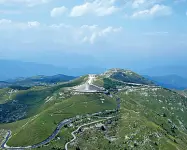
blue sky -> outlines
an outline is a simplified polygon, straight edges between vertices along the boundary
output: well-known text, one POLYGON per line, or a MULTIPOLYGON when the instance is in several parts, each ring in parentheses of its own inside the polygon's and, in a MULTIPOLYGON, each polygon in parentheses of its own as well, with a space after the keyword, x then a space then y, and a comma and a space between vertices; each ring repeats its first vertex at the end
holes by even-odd
POLYGON ((78 0, 74 1, 66 0, 0 0, 0 59, 16 59, 26 61, 32 61, 72 67, 91 65, 94 66, 131 68, 148 67, 158 65, 163 65, 182 64, 187 63, 187 0, 78 0))

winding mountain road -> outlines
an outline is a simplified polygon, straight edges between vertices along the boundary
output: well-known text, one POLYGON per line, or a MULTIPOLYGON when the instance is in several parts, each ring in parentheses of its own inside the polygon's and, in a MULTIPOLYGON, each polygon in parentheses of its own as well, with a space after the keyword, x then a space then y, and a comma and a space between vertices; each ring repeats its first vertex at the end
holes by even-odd
POLYGON ((75 141, 77 137, 76 138, 75 133, 79 131, 82 127, 94 124, 104 121, 108 119, 110 119, 114 117, 104 117, 105 119, 100 120, 92 122, 85 124, 84 124, 80 126, 74 131, 70 134, 73 136, 73 139, 65 144, 65 150, 68 150, 68 145, 74 141, 75 141))
POLYGON ((16 150, 29 149, 36 148, 44 145, 48 143, 56 137, 60 131, 63 126, 71 123, 74 119, 75 118, 69 118, 71 119, 66 119, 59 123, 57 127, 54 132, 53 132, 51 136, 50 136, 45 140, 37 144, 31 146, 23 147, 9 147, 7 144, 7 143, 11 136, 11 131, 9 130, 4 142, 2 143, 1 148, 11 150, 16 150))
MULTIPOLYGON (((41 142, 37 144, 31 146, 21 147, 11 147, 7 145, 8 140, 11 138, 11 132, 12 131, 8 130, 6 137, 4 141, 1 145, 2 150, 3 149, 14 150, 21 150, 28 149, 37 148, 39 147, 47 144, 51 141, 57 136, 60 131, 63 126, 64 128, 64 125, 67 125, 73 122, 73 120, 77 117, 66 119, 60 122, 57 127, 54 131, 48 138, 41 142)), ((103 119, 101 120, 95 121, 90 123, 84 124, 78 127, 78 129, 77 129, 70 134, 73 136, 73 139, 67 143, 65 145, 65 150, 68 150, 68 145, 75 140, 76 140, 75 132, 76 133, 81 128, 85 126, 86 126, 100 122, 104 121, 105 120, 113 118, 114 117, 103 117, 103 119)), ((88 80, 85 84, 90 86, 94 86, 98 88, 98 90, 102 90, 101 87, 98 87, 92 84, 94 79, 95 79, 95 76, 93 75, 89 75, 89 79, 88 80)), ((99 113, 101 112, 97 113, 92 114, 92 115, 101 114, 99 113)), ((94 90, 90 90, 88 89, 89 92, 91 92, 94 90)), ((95 90, 94 91, 95 93, 95 90)))

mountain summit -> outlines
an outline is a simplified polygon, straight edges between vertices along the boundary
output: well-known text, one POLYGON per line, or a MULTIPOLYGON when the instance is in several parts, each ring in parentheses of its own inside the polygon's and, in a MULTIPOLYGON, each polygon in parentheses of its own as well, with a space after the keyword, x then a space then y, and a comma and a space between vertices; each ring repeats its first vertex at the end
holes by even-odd
POLYGON ((112 69, 98 75, 88 75, 77 78, 67 82, 59 82, 55 84, 42 85, 16 89, 11 87, 0 89, 0 114, 0 130, 1 134, 0 139, 2 141, 1 148, 13 149, 18 148, 22 149, 29 148, 34 148, 39 150, 58 149, 73 149, 114 150, 134 149, 143 150, 147 149, 154 150, 160 149, 169 150, 187 150, 187 119, 186 115, 187 111, 187 104, 186 91, 180 92, 172 91, 155 85, 150 81, 132 71, 120 69, 112 69))

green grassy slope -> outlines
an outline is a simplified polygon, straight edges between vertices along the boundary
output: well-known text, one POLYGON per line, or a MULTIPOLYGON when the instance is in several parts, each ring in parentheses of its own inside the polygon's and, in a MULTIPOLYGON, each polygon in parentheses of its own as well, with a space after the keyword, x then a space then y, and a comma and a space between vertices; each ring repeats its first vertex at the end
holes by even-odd
POLYGON ((4 97, 1 97, 3 104, 0 105, 2 117, 0 117, 0 122, 3 123, 13 122, 17 120, 24 119, 30 117, 31 117, 37 114, 41 111, 43 111, 44 110, 40 108, 45 104, 47 98, 51 96, 54 96, 60 89, 74 86, 78 85, 85 81, 87 77, 81 77, 81 78, 74 80, 70 82, 65 83, 61 83, 54 86, 40 87, 34 87, 27 90, 21 90, 14 94, 12 94, 9 101, 5 100, 8 98, 7 92, 5 92, 4 97))
POLYGON ((78 138, 74 144, 70 149, 72 150, 78 147, 81 149, 86 149, 95 150, 99 149, 103 150, 106 149, 113 150, 111 149, 122 150, 159 150, 157 149, 166 150, 187 150, 187 118, 186 114, 187 110, 187 99, 183 96, 171 91, 162 88, 142 87, 134 88, 128 88, 115 95, 121 97, 121 108, 119 114, 119 120, 113 121, 109 125, 106 121, 105 125, 107 129, 106 131, 101 131, 101 129, 93 128, 86 130, 80 134, 78 134, 78 138))
POLYGON ((9 95, 10 89, 6 88, 2 89, 0 89, 0 104, 1 104, 5 103, 10 100, 9 97, 10 93, 9 95))
POLYGON ((140 148, 142 149, 154 147, 154 149, 178 149, 176 148, 183 149, 187 149, 187 143, 186 141, 187 137, 187 116, 185 115, 187 111, 187 99, 184 97, 174 92, 160 88, 141 88, 133 90, 132 89, 119 93, 122 98, 121 111, 122 116, 120 122, 120 131, 126 131, 124 132, 120 132, 120 137, 124 138, 127 136, 131 138, 131 141, 128 140, 126 146, 133 145, 134 142, 137 142, 140 148), (146 140, 150 142, 141 144, 146 140))
POLYGON ((129 83, 144 84, 149 85, 153 85, 154 83, 147 79, 137 74, 136 73, 129 70, 119 69, 113 69, 109 70, 103 74, 102 75, 103 77, 108 78, 114 79, 120 81, 129 83))
POLYGON ((20 121, 10 124, 0 125, 0 128, 10 129, 13 131, 13 135, 8 144, 12 146, 26 146, 40 142, 48 137, 54 130, 59 122, 67 118, 73 117, 77 115, 80 115, 89 113, 93 113, 110 109, 114 109, 116 107, 115 100, 105 96, 106 95, 94 94, 88 95, 76 95, 69 98, 65 100, 51 102, 51 106, 34 117, 29 119, 20 121), (102 98, 106 99, 105 104, 101 102, 100 98, 102 98))
POLYGON ((187 97, 187 90, 179 90, 175 91, 182 95, 186 97, 187 97))
MULTIPOLYGON (((80 149, 99 150, 150 150, 187 150, 187 99, 184 94, 187 91, 183 91, 183 94, 159 87, 153 87, 151 82, 132 72, 119 69, 117 70, 111 70, 103 74, 98 76, 94 82, 97 86, 102 86, 109 90, 113 96, 112 98, 103 94, 96 93, 94 94, 82 94, 74 92, 66 87, 70 87, 81 84, 83 82, 87 81, 87 76, 68 83, 64 83, 49 87, 37 87, 24 91, 20 91, 13 96, 13 98, 18 100, 18 102, 26 107, 26 115, 19 121, 7 124, 0 124, 0 129, 11 129, 13 133, 13 137, 9 140, 8 145, 13 146, 26 146, 38 143, 47 138, 54 130, 59 122, 67 118, 73 117, 78 115, 82 115, 116 108, 116 98, 120 97, 121 102, 120 106, 121 106, 116 118, 102 122, 106 128, 103 130, 100 128, 96 128, 94 124, 91 128, 88 127, 77 135, 77 139, 73 144, 69 146, 70 150, 80 149), (128 82, 142 84, 146 84, 146 86, 140 85, 131 85, 123 82, 128 82), (121 89, 118 91, 113 89, 121 89)), ((46 150, 56 147, 58 149, 63 149, 65 143, 71 139, 72 128, 63 128, 59 134, 60 140, 54 140, 48 145, 37 149, 46 150)), ((16 113, 17 109, 13 109, 12 114, 16 113)), ((9 100, 6 104, 13 101, 9 100)))
POLYGON ((148 85, 154 85, 154 83, 135 73, 131 71, 122 69, 113 69, 109 70, 103 74, 97 76, 95 81, 94 82, 95 85, 104 87, 106 89, 114 89, 119 88, 130 85, 134 84, 138 84, 137 87, 139 84, 148 85))

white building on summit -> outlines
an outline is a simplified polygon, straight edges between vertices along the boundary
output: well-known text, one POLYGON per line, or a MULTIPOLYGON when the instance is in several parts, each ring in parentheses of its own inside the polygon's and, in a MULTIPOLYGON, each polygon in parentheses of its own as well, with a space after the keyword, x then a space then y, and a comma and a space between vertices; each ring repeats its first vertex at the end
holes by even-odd
POLYGON ((75 87, 74 90, 78 91, 79 92, 84 92, 84 93, 88 92, 89 93, 100 92, 104 91, 104 88, 100 87, 97 86, 93 84, 94 79, 95 81, 96 76, 94 75, 89 75, 88 81, 85 83, 81 85, 75 87))

